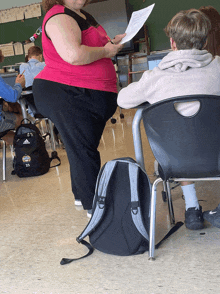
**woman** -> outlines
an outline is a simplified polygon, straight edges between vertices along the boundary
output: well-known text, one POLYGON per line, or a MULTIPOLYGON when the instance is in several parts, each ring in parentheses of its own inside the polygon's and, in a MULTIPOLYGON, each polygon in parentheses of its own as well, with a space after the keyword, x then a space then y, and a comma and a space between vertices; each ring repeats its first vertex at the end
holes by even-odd
POLYGON ((220 56, 220 15, 216 9, 214 7, 210 6, 202 6, 199 10, 203 12, 209 19, 211 23, 211 29, 208 36, 206 46, 203 48, 210 52, 213 56, 217 56, 216 55, 220 56))
POLYGON ((43 52, 46 66, 35 79, 33 86, 34 99, 39 112, 53 121, 57 128, 61 136, 65 146, 70 165, 72 188, 76 201, 75 204, 82 203, 84 209, 88 211, 88 216, 90 217, 97 175, 100 169, 100 155, 97 149, 107 120, 113 115, 117 107, 117 97, 116 74, 111 58, 117 54, 123 47, 119 43, 126 34, 118 35, 111 41, 102 26, 98 25, 94 18, 81 9, 88 3, 88 0, 43 0, 42 4, 46 14, 43 22, 42 35, 43 52))
MULTIPOLYGON (((16 103, 16 102, 19 97, 20 97, 22 90, 22 89, 25 85, 25 80, 24 75, 19 74, 16 78, 15 81, 15 85, 12 87, 4 82, 3 78, 0 75, 0 97, 3 99, 0 99, 0 136, 6 143, 11 145, 13 144, 14 132, 8 130, 12 130, 16 128, 20 125, 21 121, 23 118, 21 114, 20 104, 16 103)), ((3 62, 4 58, 4 57, 1 50, 0 51, 0 62, 3 62)))

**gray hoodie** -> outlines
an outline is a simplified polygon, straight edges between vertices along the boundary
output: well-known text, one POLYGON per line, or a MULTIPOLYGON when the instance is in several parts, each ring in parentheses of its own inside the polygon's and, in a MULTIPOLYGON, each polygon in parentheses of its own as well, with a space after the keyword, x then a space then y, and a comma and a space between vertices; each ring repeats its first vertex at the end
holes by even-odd
MULTIPOLYGON (((173 51, 164 57, 157 67, 152 70, 145 71, 138 82, 133 82, 119 92, 118 97, 118 105, 123 108, 133 108, 145 102, 154 103, 158 101, 173 97, 197 94, 205 94, 220 95, 220 57, 216 56, 214 59, 212 55, 205 50, 191 49, 193 50, 181 50, 173 51)), ((199 108, 198 103, 194 102, 195 103, 181 103, 177 109, 184 115, 191 115, 199 108)))

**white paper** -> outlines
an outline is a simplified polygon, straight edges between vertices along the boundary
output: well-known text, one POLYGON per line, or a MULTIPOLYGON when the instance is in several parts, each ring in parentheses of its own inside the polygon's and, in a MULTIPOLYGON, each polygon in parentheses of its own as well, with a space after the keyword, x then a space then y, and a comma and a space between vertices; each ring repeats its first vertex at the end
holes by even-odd
POLYGON ((23 55, 24 53, 22 43, 18 42, 16 43, 14 43, 14 47, 15 55, 23 55))
POLYGON ((6 23, 16 21, 16 9, 14 8, 10 9, 4 10, 1 11, 1 23, 6 23))
POLYGON ((14 48, 12 43, 8 43, 6 44, 1 44, 0 47, 0 51, 1 49, 3 56, 4 54, 4 57, 14 56, 15 55, 14 52, 14 48))
POLYGON ((28 49, 32 47, 33 46, 35 46, 35 44, 33 41, 32 43, 24 44, 24 47, 25 57, 28 53, 28 49))
POLYGON ((25 7, 18 7, 17 10, 16 15, 16 19, 19 20, 23 20, 24 19, 25 7))
POLYGON ((40 17, 41 15, 41 5, 39 4, 31 4, 33 5, 29 5, 25 7, 25 19, 33 18, 36 17, 40 17))
POLYGON ((155 5, 155 3, 146 8, 136 11, 132 13, 131 18, 127 27, 126 32, 125 30, 126 36, 121 40, 120 44, 123 44, 131 40, 138 32, 142 27, 148 18, 152 11, 155 5))

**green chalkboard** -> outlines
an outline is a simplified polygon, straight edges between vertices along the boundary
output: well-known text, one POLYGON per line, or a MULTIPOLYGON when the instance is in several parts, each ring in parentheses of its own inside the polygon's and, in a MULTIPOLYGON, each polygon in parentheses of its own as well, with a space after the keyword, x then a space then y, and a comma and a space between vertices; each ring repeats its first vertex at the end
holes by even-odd
POLYGON ((129 3, 133 11, 141 9, 146 7, 154 3, 156 4, 153 10, 146 23, 148 27, 150 39, 150 43, 151 51, 169 49, 170 47, 169 41, 163 30, 174 15, 181 10, 187 10, 191 8, 195 8, 197 9, 202 6, 206 6, 210 5, 217 9, 220 14, 220 0, 170 0, 166 1, 162 0, 151 0, 153 1, 145 0, 129 0, 129 3))
MULTIPOLYGON (((0 44, 10 43, 11 41, 16 42, 21 42, 29 39, 42 24, 43 20, 43 13, 42 16, 38 18, 35 18, 27 19, 23 21, 18 21, 0 24, 0 44)), ((19 62, 24 62, 25 58, 25 54, 5 58, 3 63, 0 64, 0 67, 7 65, 12 65, 19 62)), ((35 45, 42 47, 41 44, 41 37, 40 37, 35 41, 35 45)))
MULTIPOLYGON (((220 0, 170 0, 166 1, 162 0, 128 0, 130 9, 133 11, 141 9, 155 3, 155 6, 151 14, 146 23, 148 27, 149 32, 150 42, 151 51, 170 49, 169 41, 165 34, 163 30, 169 21, 175 14, 181 10, 184 10, 192 8, 200 8, 201 6, 205 6, 210 5, 216 8, 220 13, 220 0)), ((40 18, 36 18, 28 19, 23 21, 18 21, 2 24, 0 24, 0 44, 8 43, 12 41, 17 42, 21 42, 26 40, 34 34, 37 28, 41 26, 43 21, 44 16, 44 12, 42 10, 42 15, 40 18)), ((6 57, 4 61, 0 66, 1 67, 7 65, 12 65, 19 62, 23 62, 25 59, 25 54, 11 57, 6 57)), ((35 45, 42 47, 41 42, 41 36, 35 41, 35 45)))

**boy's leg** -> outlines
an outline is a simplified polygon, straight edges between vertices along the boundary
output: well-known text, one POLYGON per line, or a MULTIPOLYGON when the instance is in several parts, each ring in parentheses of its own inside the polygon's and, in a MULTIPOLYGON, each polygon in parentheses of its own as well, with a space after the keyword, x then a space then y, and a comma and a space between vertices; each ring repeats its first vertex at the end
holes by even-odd
POLYGON ((199 204, 198 200, 196 195, 195 184, 191 182, 181 182, 181 187, 184 195, 185 201, 185 205, 186 209, 185 214, 185 224, 188 229, 194 230, 201 229, 204 227, 203 223, 202 208, 199 204))
POLYGON ((200 206, 196 195, 195 184, 192 182, 181 182, 181 186, 183 193, 185 201, 185 205, 186 209, 194 207, 194 208, 199 209, 200 206))
POLYGON ((21 114, 14 114, 16 113, 2 111, 2 119, 0 123, 0 133, 4 132, 8 130, 10 131, 5 135, 1 138, 9 145, 13 145, 14 133, 12 130, 16 129, 20 124, 23 118, 21 114))

